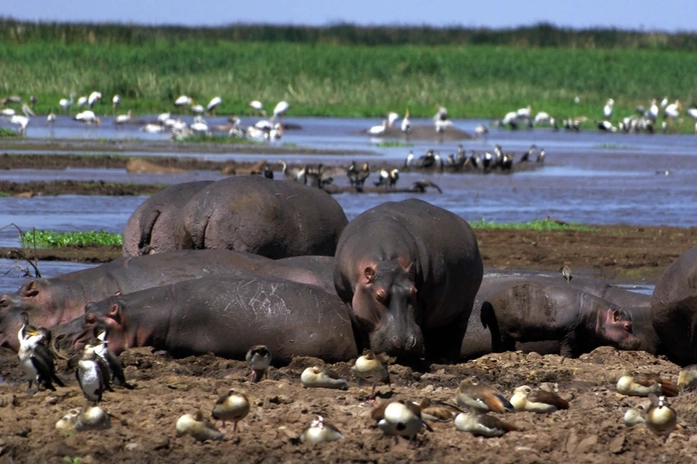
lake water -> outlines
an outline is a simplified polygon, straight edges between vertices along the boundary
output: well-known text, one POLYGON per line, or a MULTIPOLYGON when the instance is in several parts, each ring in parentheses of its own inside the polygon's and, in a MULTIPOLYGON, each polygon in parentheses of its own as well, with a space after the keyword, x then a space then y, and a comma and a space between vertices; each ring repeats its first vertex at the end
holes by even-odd
MULTIPOLYGON (((341 194, 335 196, 350 219, 383 201, 396 201, 415 196, 452 211, 468 220, 484 219, 499 222, 529 221, 550 216, 568 221, 602 225, 619 223, 645 225, 697 226, 697 135, 604 133, 594 130, 575 132, 540 129, 511 131, 493 128, 485 138, 458 142, 411 141, 412 147, 379 148, 379 141, 358 132, 381 122, 373 119, 315 118, 288 118, 285 122, 300 125, 300 130, 288 130, 277 144, 347 152, 362 151, 364 155, 304 155, 296 152, 282 155, 236 154, 177 154, 215 160, 258 160, 334 164, 348 165, 350 161, 402 163, 411 149, 419 157, 432 147, 444 157, 456 151, 460 142, 466 151, 491 151, 494 144, 500 144, 505 152, 514 151, 516 160, 533 143, 546 150, 545 166, 537 170, 504 175, 401 173, 398 186, 407 187, 416 180, 427 177, 444 189, 442 195, 433 190, 425 194, 341 194)), ((147 197, 65 196, 56 197, 0 198, 0 227, 13 223, 22 229, 91 230, 122 232, 130 213, 147 197)), ((19 182, 61 179, 170 184, 223 177, 217 172, 191 172, 179 175, 139 175, 113 169, 69 169, 60 171, 16 170, 0 172, 0 178, 19 182)), ((33 138, 112 139, 168 140, 168 134, 150 134, 140 131, 138 125, 114 126, 111 118, 103 118, 101 127, 85 127, 65 116, 59 118, 52 128, 31 122, 26 135, 33 138)), ((0 246, 17 246, 19 235, 13 226, 0 230, 0 246)), ((455 127, 471 133, 482 120, 454 120, 455 127)), ((414 119, 413 125, 431 124, 430 120, 414 119)), ((225 118, 210 118, 211 125, 225 122, 225 118)), ((134 151, 125 155, 141 156, 154 154, 134 151)), ((346 186, 347 178, 337 178, 336 183, 346 186)), ((174 154, 164 151, 153 155, 170 156, 174 154)), ((255 122, 245 118, 243 125, 255 122)))

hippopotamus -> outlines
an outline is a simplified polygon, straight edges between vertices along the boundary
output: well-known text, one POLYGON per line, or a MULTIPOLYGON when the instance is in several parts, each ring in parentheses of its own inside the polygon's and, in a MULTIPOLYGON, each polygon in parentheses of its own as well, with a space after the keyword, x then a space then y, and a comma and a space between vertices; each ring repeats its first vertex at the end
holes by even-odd
POLYGON ((16 293, 0 295, 0 344, 18 350, 17 332, 22 323, 20 316, 22 311, 28 312, 33 325, 49 328, 83 315, 85 306, 88 302, 101 300, 117 293, 127 293, 184 280, 194 279, 213 274, 220 274, 273 276, 318 286, 332 290, 319 277, 307 270, 295 267, 257 255, 226 250, 181 250, 172 252, 118 259, 103 265, 47 279, 39 278, 24 283, 16 293))
POLYGON ((183 249, 228 249, 258 254, 274 259, 305 255, 322 255, 333 256, 340 235, 348 222, 341 205, 322 189, 312 188, 294 181, 274 181, 261 176, 235 176, 212 183, 193 196, 180 212, 186 240, 176 248, 183 249))
POLYGON ((685 251, 672 263, 665 270, 656 283, 651 302, 651 318, 653 326, 670 360, 683 366, 690 364, 697 363, 697 247, 685 251))
POLYGON ((332 256, 324 256, 310 255, 308 256, 301 256, 285 258, 278 260, 278 262, 305 269, 313 273, 323 280, 327 286, 331 288, 331 292, 335 293, 334 280, 334 274, 335 258, 332 256))
POLYGON ((561 342, 560 355, 576 357, 599 346, 608 345, 625 350, 637 350, 642 342, 633 333, 631 314, 626 310, 608 301, 586 292, 561 284, 557 286, 549 285, 543 286, 533 282, 524 282, 511 285, 502 291, 490 297, 481 305, 481 322, 490 329, 492 336, 492 350, 497 351, 511 351, 516 349, 516 342, 547 341, 557 341, 561 342))
POLYGON ((148 346, 156 350, 165 350, 176 358, 211 353, 228 359, 243 359, 251 346, 263 344, 270 350, 274 362, 288 363, 293 356, 313 356, 329 362, 347 361, 358 356, 349 311, 346 304, 336 296, 316 286, 269 277, 250 276, 241 278, 226 276, 211 275, 202 278, 143 290, 125 295, 112 296, 101 301, 89 303, 79 325, 73 322, 57 327, 56 333, 67 334, 72 348, 80 349, 93 334, 94 326, 106 326, 109 347, 117 355, 127 348, 148 346))
POLYGON ((350 303, 359 338, 360 347, 397 356, 418 357, 425 355, 433 359, 457 361, 475 297, 483 276, 483 266, 475 235, 467 222, 457 215, 418 199, 411 199, 400 202, 386 202, 361 214, 351 221, 342 234, 336 251, 334 280, 337 293, 345 302, 350 303))
POLYGON ((124 256, 134 256, 176 250, 176 244, 184 241, 180 215, 181 209, 191 198, 195 194, 214 181, 197 181, 173 185, 151 196, 140 205, 131 215, 128 220, 123 233, 123 250, 124 256))
MULTIPOLYGON (((482 307, 491 308, 490 299, 514 286, 529 283, 537 285, 544 290, 562 294, 569 292, 573 295, 582 290, 595 295, 602 294, 607 296, 603 299, 618 305, 631 314, 633 334, 641 341, 640 349, 653 354, 659 354, 658 338, 649 320, 649 308, 646 303, 650 296, 628 291, 604 280, 588 278, 573 279, 571 284, 561 283, 563 278, 527 273, 502 273, 494 271, 486 271, 476 297, 468 325, 467 333, 461 348, 461 358, 466 361, 493 352, 491 326, 485 326, 482 320, 482 307), (635 306, 624 306, 629 303, 635 306)), ((561 339, 534 342, 515 342, 515 349, 525 352, 536 352, 542 354, 559 354, 561 350, 561 339)), ((535 300, 529 300, 531 305, 535 300)))

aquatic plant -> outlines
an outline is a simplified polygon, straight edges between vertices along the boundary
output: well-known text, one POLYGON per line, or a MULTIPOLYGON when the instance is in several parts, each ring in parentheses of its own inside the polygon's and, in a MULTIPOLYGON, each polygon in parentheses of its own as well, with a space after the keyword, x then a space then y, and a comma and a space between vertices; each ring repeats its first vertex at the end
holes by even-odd
POLYGON ((45 248, 57 248, 71 246, 81 247, 84 246, 122 246, 122 242, 123 238, 122 234, 106 232, 102 230, 98 231, 76 232, 67 232, 61 233, 53 231, 32 230, 24 233, 21 237, 22 246, 35 246, 45 248))
POLYGON ((598 228, 580 223, 562 223, 548 219, 537 219, 527 222, 505 223, 498 223, 481 218, 481 219, 468 222, 473 229, 503 229, 522 230, 545 231, 557 231, 561 230, 570 231, 580 231, 593 232, 598 230, 598 228))

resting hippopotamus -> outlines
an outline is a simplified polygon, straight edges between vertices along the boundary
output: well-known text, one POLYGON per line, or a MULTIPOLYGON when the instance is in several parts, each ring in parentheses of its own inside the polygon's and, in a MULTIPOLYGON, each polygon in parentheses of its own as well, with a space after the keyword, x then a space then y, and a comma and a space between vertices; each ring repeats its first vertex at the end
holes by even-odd
POLYGON ((663 273, 656 283, 651 303, 651 317, 653 326, 670 360, 684 366, 690 364, 697 363, 697 247, 684 251, 663 273))
POLYGON ((0 295, 0 344, 18 350, 17 332, 22 323, 20 316, 22 311, 28 312, 33 326, 49 328, 83 315, 85 306, 88 302, 101 300, 117 293, 125 294, 143 289, 214 274, 273 276, 319 286, 331 290, 319 277, 307 270, 295 267, 257 255, 226 250, 182 250, 128 258, 121 258, 100 266, 47 279, 34 279, 23 284, 17 293, 0 295))
POLYGON ((631 314, 622 308, 587 292, 571 288, 564 284, 557 286, 542 286, 533 282, 524 282, 512 285, 489 298, 482 304, 481 313, 482 323, 491 330, 492 338, 492 347, 494 351, 511 351, 516 349, 516 342, 545 341, 557 341, 561 343, 560 354, 564 356, 576 356, 607 344, 623 350, 634 350, 639 348, 641 341, 633 334, 631 314))
POLYGON ((313 273, 322 279, 327 286, 331 288, 331 292, 335 293, 334 280, 334 274, 335 258, 332 256, 324 256, 310 255, 308 256, 301 256, 285 258, 278 260, 278 262, 305 269, 313 273))
MULTIPOLYGON (((466 360, 476 358, 494 351, 492 347, 492 335, 489 325, 484 326, 481 316, 482 306, 490 308, 490 299, 516 285, 534 284, 547 291, 554 292, 559 295, 569 293, 571 299, 583 288, 587 293, 607 295, 603 299, 620 306, 631 314, 633 334, 641 342, 640 349, 656 355, 659 351, 658 340, 649 319, 649 308, 645 303, 650 296, 628 291, 603 280, 588 278, 573 279, 572 284, 567 285, 562 276, 554 277, 529 273, 503 273, 488 271, 484 276, 475 300, 466 335, 461 346, 461 359, 466 360), (628 303, 636 306, 624 306, 628 303)), ((561 339, 538 342, 515 342, 515 349, 525 352, 536 352, 542 354, 559 354, 561 350, 561 339)), ((536 304, 537 300, 528 300, 530 304, 536 304)), ((525 304, 525 300, 521 300, 519 304, 525 304)), ((532 310, 526 307, 525 312, 532 310)))
POLYGON ((197 181, 173 185, 153 195, 143 202, 130 216, 123 233, 123 248, 124 256, 134 256, 176 250, 176 244, 184 242, 181 220, 181 208, 197 193, 214 181, 197 181))
MULTIPOLYGON (((347 361, 358 356, 348 307, 338 297, 316 286, 267 277, 233 278, 229 276, 208 276, 113 297, 87 304, 83 330, 71 333, 72 347, 78 350, 92 335, 95 324, 103 324, 107 327, 109 347, 117 355, 129 347, 151 346, 156 350, 167 350, 174 358, 210 353, 230 359, 243 359, 251 346, 261 344, 268 346, 274 362, 287 363, 294 356, 314 356, 329 362, 347 361)), ((66 333, 65 327, 75 327, 75 322, 57 328, 56 333, 66 333)))
POLYGON ((466 221, 455 214, 417 199, 410 199, 400 202, 386 202, 359 215, 344 230, 337 246, 334 280, 337 293, 344 301, 351 304, 362 349, 369 345, 375 352, 386 352, 391 355, 420 356, 424 354, 433 358, 458 359, 472 305, 483 276, 483 266, 475 235, 466 221))
POLYGON ((196 193, 180 212, 187 239, 177 248, 186 249, 229 249, 258 254, 275 259, 293 256, 310 255, 334 255, 339 236, 348 222, 341 206, 327 192, 292 181, 274 181, 261 176, 235 176, 215 182, 196 193))

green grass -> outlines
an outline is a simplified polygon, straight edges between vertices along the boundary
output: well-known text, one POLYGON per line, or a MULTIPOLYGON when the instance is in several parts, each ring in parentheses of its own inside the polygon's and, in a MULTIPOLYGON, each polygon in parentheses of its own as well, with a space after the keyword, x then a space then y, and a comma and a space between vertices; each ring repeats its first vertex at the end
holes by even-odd
MULTIPOLYGON (((585 115, 592 121, 601 117, 606 98, 615 99, 615 122, 633 113, 637 104, 648 106, 650 98, 678 98, 687 106, 697 99, 693 76, 697 65, 697 55, 690 49, 650 48, 572 48, 479 44, 397 45, 355 45, 343 42, 235 41, 219 36, 163 30, 146 34, 138 28, 120 29, 110 36, 81 40, 51 40, 58 32, 53 30, 0 40, 0 56, 4 65, 0 95, 38 96, 37 113, 59 112, 58 101, 74 91, 78 97, 99 89, 104 97, 94 108, 98 114, 112 114, 111 96, 118 93, 122 98, 119 114, 131 109, 137 114, 171 111, 176 115, 173 100, 181 94, 191 95, 196 102, 204 105, 215 95, 223 96, 217 114, 247 116, 247 101, 259 98, 270 112, 279 100, 287 100, 291 106, 289 116, 384 117, 390 110, 403 114, 407 107, 413 117, 432 117, 437 102, 447 106, 451 118, 500 118, 509 111, 531 105, 534 111, 545 111, 558 118, 585 115), (577 95, 581 103, 572 103, 577 95), (143 33, 142 40, 133 38, 143 33)), ((693 131, 688 118, 678 131, 693 131)), ((88 37, 89 26, 81 26, 83 33, 88 37)))
POLYGON ((0 128, 0 138, 7 137, 18 137, 21 135, 18 131, 6 128, 0 128))
POLYGON ((377 147, 384 148, 396 148, 409 147, 413 147, 414 145, 413 143, 398 141, 390 140, 392 141, 383 141, 377 144, 377 147))
POLYGON ((473 229, 502 229, 543 231, 582 231, 593 232, 599 229, 580 223, 573 223, 559 224, 553 221, 537 219, 529 222, 509 223, 496 223, 483 218, 478 220, 468 222, 473 229))
POLYGON ((21 238, 22 246, 32 247, 35 245, 41 248, 57 248, 69 246, 90 246, 94 245, 107 246, 122 246, 122 234, 110 233, 104 231, 72 232, 60 233, 53 231, 44 231, 36 230, 24 233, 21 238))
POLYGON ((175 141, 185 143, 204 143, 227 144, 256 145, 264 142, 252 140, 245 138, 217 135, 195 134, 195 135, 181 139, 174 139, 175 141))

